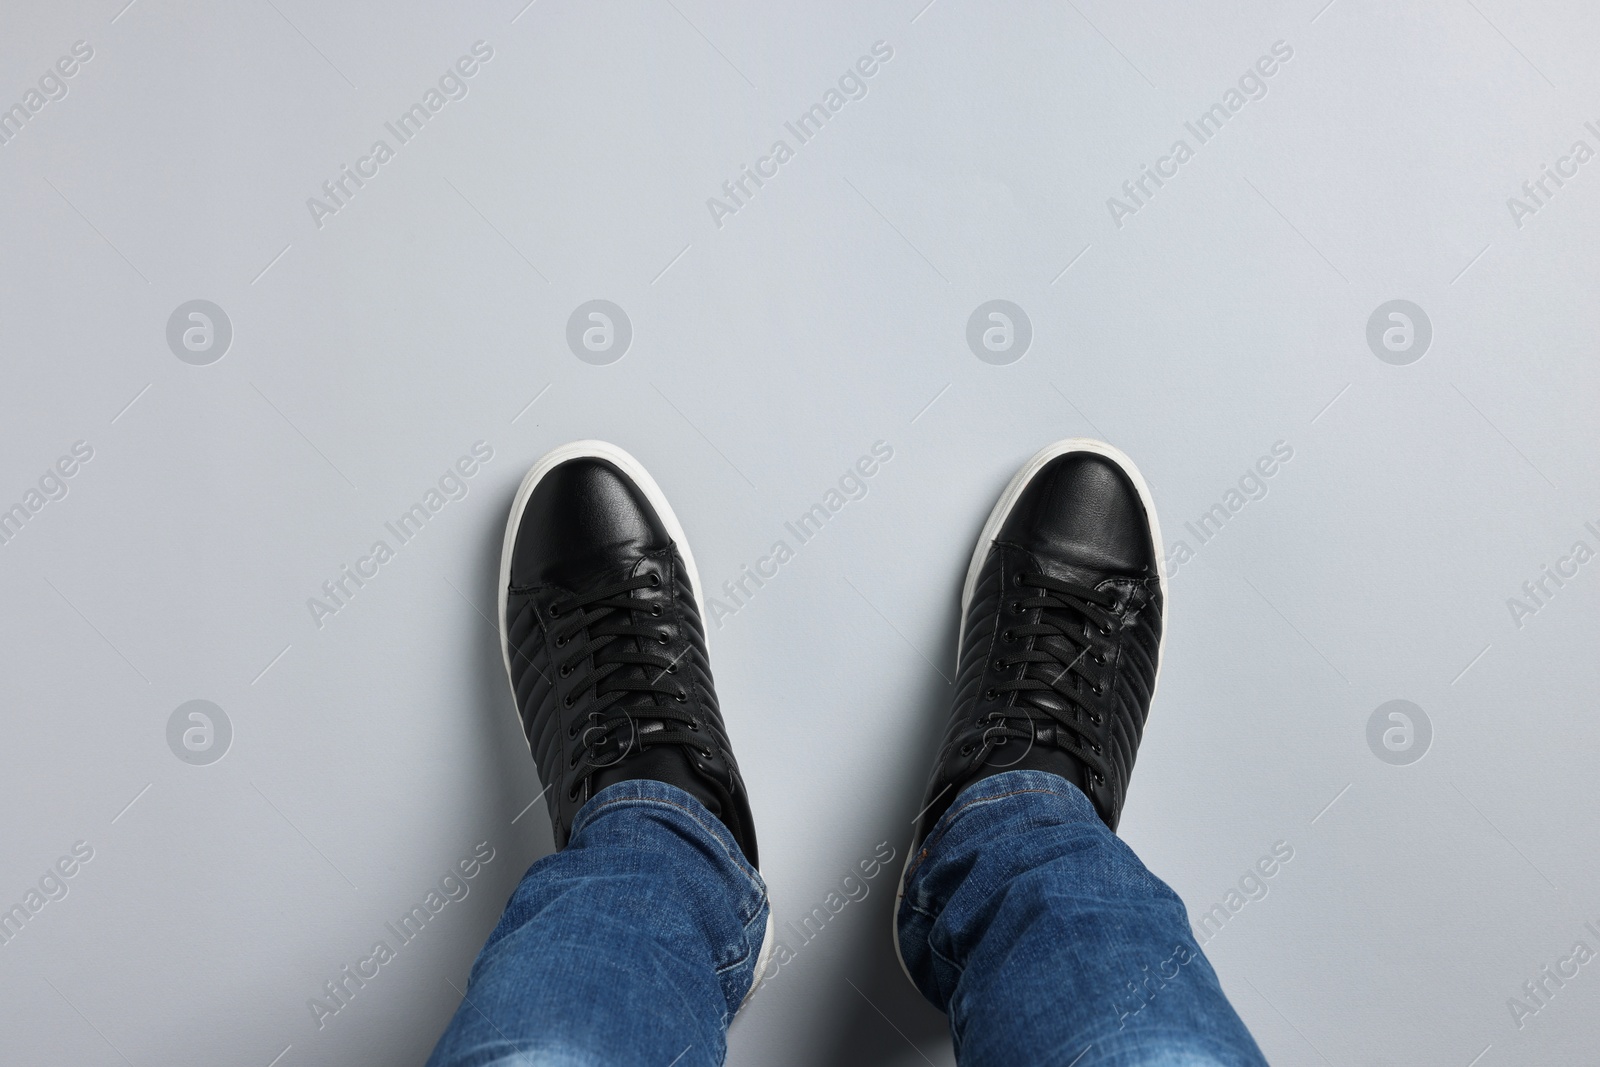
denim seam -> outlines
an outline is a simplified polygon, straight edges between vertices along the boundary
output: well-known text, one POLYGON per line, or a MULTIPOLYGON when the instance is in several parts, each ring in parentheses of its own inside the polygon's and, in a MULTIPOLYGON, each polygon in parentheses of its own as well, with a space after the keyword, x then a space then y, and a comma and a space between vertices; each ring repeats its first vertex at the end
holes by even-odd
POLYGON ((943 962, 955 970, 957 974, 958 981, 964 974, 965 967, 953 959, 938 950, 933 943, 930 930, 930 936, 928 940, 928 947, 930 952, 934 957, 943 962))
POLYGON ((906 872, 904 885, 909 886, 931 851, 953 827, 956 821, 968 810, 978 805, 1015 796, 1035 793, 1058 796, 1071 799, 1071 794, 1055 789, 1030 787, 987 796, 974 797, 944 815, 906 872))
POLYGON ((750 896, 754 897, 754 907, 742 907, 737 911, 743 935, 744 953, 735 960, 716 969, 715 973, 719 976, 742 965, 750 959, 753 951, 750 944, 749 928, 764 905, 770 907, 764 887, 749 875, 747 862, 734 854, 711 827, 701 820, 693 810, 675 802, 661 798, 640 796, 626 796, 609 799, 591 809, 586 809, 582 817, 574 825, 574 832, 592 822, 599 812, 611 807, 631 803, 659 804, 682 812, 714 839, 734 865, 747 884, 750 896))
POLYGON ((752 946, 751 937, 751 927, 760 911, 759 904, 754 915, 742 922, 744 949, 744 954, 737 959, 716 969, 715 973, 720 977, 728 972, 745 964, 756 954, 756 949, 752 946))
POLYGON ((693 810, 675 802, 661 798, 637 796, 629 796, 610 799, 591 809, 574 824, 574 832, 591 823, 600 811, 622 804, 633 803, 659 804, 681 811, 711 836, 717 843, 749 884, 753 891, 764 897, 764 892, 758 882, 751 876, 748 861, 735 854, 711 826, 702 821, 693 810))

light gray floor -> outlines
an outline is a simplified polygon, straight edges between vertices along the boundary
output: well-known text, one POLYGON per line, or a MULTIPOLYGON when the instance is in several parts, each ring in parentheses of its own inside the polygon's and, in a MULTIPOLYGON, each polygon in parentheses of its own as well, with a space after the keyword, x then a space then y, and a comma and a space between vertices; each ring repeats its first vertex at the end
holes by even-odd
MULTIPOLYGON (((430 4, 99 0, 9 6, 0 29, 0 106, 38 104, 0 152, 0 507, 22 506, 1 549, 0 907, 37 908, 0 950, 0 1062, 98 1064, 419 1065, 456 1005, 470 960, 521 872, 551 844, 539 788, 509 703, 493 626, 497 548, 511 494, 527 464, 558 442, 600 436, 634 451, 671 496, 713 592, 787 540, 795 557, 711 632, 716 677, 758 813, 765 866, 780 919, 811 911, 881 841, 901 855, 947 697, 960 578, 981 520, 1014 467, 1053 438, 1098 435, 1127 449, 1152 481, 1175 564, 1166 669, 1123 823, 1125 838, 1190 904, 1224 984, 1275 1064, 1584 1063, 1600 1036, 1600 963, 1576 963, 1575 942, 1600 952, 1600 861, 1595 852, 1595 640, 1600 608, 1600 535, 1596 349, 1600 162, 1569 155, 1600 150, 1600 19, 1580 0, 934 3, 714 5, 701 0, 430 4), (483 841, 495 858, 322 1027, 308 1003, 483 841), (632 335, 621 361, 597 366, 568 348, 568 317, 593 298, 622 308, 632 335), (785 530, 879 441, 894 457, 804 546, 785 530), (386 530, 478 443, 491 456, 412 540, 386 530), (1188 127, 1278 45, 1291 52, 1204 144, 1188 127), (386 129, 481 40, 479 61, 407 144, 386 129), (307 604, 382 539, 395 556, 321 619, 307 604), (969 348, 968 317, 994 298, 1015 302, 1010 349, 969 348), (345 165, 377 171, 322 211, 306 204, 345 165), (723 183, 760 164, 775 173, 714 211, 723 183), (219 361, 221 321, 187 318, 193 299, 219 306, 233 334, 219 361), (839 104, 805 144, 784 123, 839 104), (1227 518, 1205 544, 1188 528, 1217 504, 1227 518), (1250 875, 1274 847, 1293 854, 1269 879, 1250 875), (1145 164, 1177 173, 1129 199, 1145 164), (380 138, 393 158, 360 165, 380 138)), ((734 1027, 730 1063, 774 1065, 951 1063, 944 1023, 898 976, 887 935, 892 872, 799 952, 734 1027)))

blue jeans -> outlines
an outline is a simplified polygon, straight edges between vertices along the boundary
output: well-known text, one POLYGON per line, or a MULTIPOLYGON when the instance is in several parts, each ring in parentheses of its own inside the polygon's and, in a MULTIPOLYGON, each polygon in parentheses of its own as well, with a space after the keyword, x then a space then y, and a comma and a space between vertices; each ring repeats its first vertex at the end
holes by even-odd
MULTIPOLYGON (((964 1067, 1208 1067, 1265 1064, 1193 938, 1182 902, 1107 829, 1079 789, 1047 772, 1009 771, 964 789, 912 860, 897 922, 900 952, 920 991, 949 1016, 958 1059, 964 1067)), ((429 1067, 702 1067, 724 1062, 726 1026, 752 985, 769 911, 765 887, 722 824, 686 793, 662 783, 630 780, 604 789, 579 812, 569 847, 532 865, 474 965, 465 998, 434 1051, 429 1067)))

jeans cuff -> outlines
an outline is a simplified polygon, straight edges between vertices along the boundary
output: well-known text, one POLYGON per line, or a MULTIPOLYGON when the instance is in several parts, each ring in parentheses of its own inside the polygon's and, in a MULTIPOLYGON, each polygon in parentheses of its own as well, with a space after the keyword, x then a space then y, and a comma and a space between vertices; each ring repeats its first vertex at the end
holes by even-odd
POLYGON ((715 854, 723 853, 765 899, 766 886, 758 871, 749 862, 729 829, 699 800, 682 788, 654 779, 628 779, 604 788, 582 806, 574 819, 570 835, 572 840, 602 815, 620 807, 665 809, 673 814, 675 823, 695 836, 715 854))
POLYGON ((1024 794, 1047 794, 1060 797, 1064 806, 1062 813, 1069 821, 1101 821, 1093 804, 1080 788, 1057 774, 1036 770, 1017 770, 1003 772, 976 780, 961 791, 928 835, 905 874, 905 886, 909 887, 918 872, 966 814, 977 808, 1024 794))

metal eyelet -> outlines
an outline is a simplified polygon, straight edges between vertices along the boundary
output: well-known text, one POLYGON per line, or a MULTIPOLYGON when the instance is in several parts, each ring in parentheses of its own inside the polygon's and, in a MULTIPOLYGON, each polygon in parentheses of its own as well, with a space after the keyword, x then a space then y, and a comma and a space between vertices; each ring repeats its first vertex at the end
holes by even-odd
POLYGON ((657 634, 659 644, 665 645, 669 643, 669 636, 664 631, 657 634))
POLYGON ((701 729, 701 724, 697 717, 690 720, 689 727, 691 731, 697 732, 701 729))
POLYGON ((666 673, 671 674, 677 674, 677 663, 673 663, 668 665, 666 669, 666 673))
POLYGON ((679 703, 687 703, 687 695, 682 691, 678 691, 674 696, 675 701, 679 703))
POLYGON ((1008 643, 1014 642, 1015 638, 1014 632, 1010 629, 1006 629, 1001 636, 1003 642, 1008 643))
POLYGON ((570 694, 563 698, 563 706, 570 709, 573 705, 573 700, 570 694))
POLYGON ((1005 671, 1007 666, 1005 661, 997 657, 993 662, 993 668, 997 671, 1005 671))
POLYGON ((659 617, 663 614, 661 606, 658 604, 653 604, 650 613, 653 617, 659 617))
POLYGON ((658 574, 652 573, 649 576, 649 583, 651 587, 659 587, 660 583, 660 578, 658 574))
POLYGON ((564 635, 563 636, 556 638, 554 642, 555 647, 563 647, 567 644, 569 639, 568 636, 564 635))
POLYGON ((548 609, 548 616, 551 618, 558 618, 560 613, 557 605, 552 604, 548 609))
POLYGON ((568 665, 562 665, 558 672, 560 677, 566 677, 570 675, 572 668, 568 665))
POLYGON ((991 701, 996 699, 998 695, 996 688, 990 688, 985 693, 985 699, 991 701))
POLYGON ((1017 572, 1014 577, 1014 586, 1021 587, 1025 585, 1025 572, 1017 572))
POLYGON ((1019 615, 1023 615, 1023 608, 1020 600, 1014 600, 1010 605, 1012 613, 1019 615))

